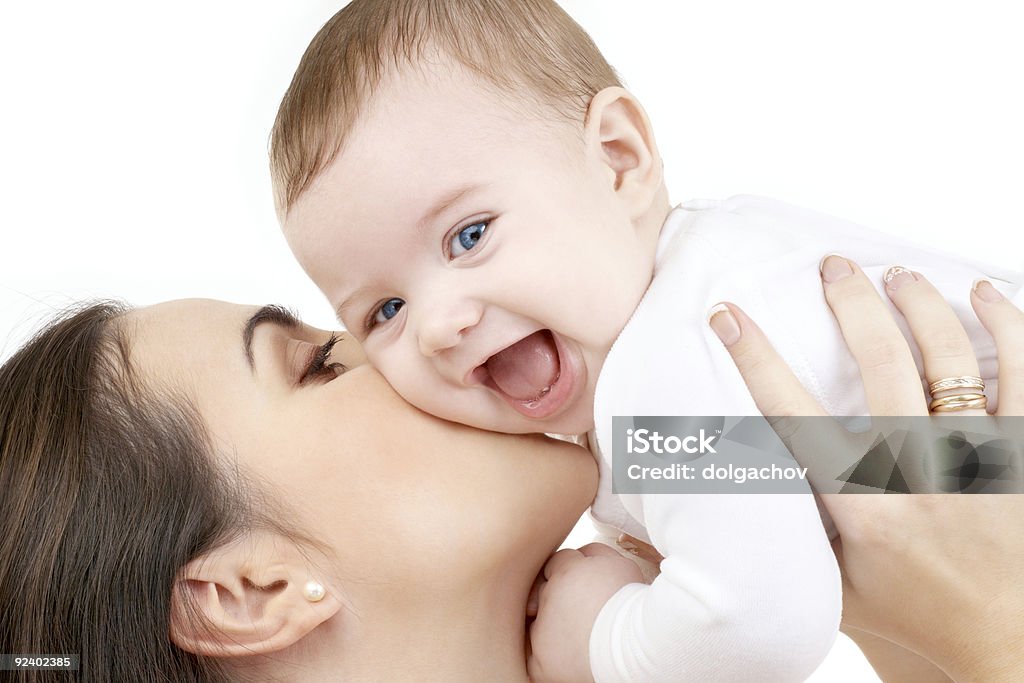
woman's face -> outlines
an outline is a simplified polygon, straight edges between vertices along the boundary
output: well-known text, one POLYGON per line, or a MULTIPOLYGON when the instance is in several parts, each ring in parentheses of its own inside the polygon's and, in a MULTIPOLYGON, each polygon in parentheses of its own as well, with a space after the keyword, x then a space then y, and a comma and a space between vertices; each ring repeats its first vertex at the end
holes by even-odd
POLYGON ((371 366, 365 365, 359 345, 343 333, 328 362, 346 364, 347 372, 325 371, 302 381, 308 362, 331 335, 265 310, 206 300, 173 301, 136 311, 127 317, 134 366, 153 382, 184 393, 196 403, 219 452, 237 460, 241 468, 298 511, 303 531, 337 552, 340 578, 410 586, 410 582, 430 585, 433 591, 458 590, 480 572, 507 571, 509 562, 539 565, 575 523, 594 495, 598 475, 592 458, 585 450, 538 435, 508 435, 477 430, 434 418, 406 404, 371 366))

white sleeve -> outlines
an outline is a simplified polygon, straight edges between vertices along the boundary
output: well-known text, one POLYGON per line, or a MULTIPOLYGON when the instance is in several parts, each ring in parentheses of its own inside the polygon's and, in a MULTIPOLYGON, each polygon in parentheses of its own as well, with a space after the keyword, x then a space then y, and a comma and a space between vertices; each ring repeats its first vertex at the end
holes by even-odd
POLYGON ((830 650, 837 633, 841 614, 841 585, 838 567, 821 523, 813 497, 809 494, 646 494, 642 502, 652 542, 665 556, 660 575, 651 585, 631 584, 618 591, 600 611, 591 634, 589 647, 592 672, 596 683, 650 683, 690 681, 802 681, 811 675, 830 650))

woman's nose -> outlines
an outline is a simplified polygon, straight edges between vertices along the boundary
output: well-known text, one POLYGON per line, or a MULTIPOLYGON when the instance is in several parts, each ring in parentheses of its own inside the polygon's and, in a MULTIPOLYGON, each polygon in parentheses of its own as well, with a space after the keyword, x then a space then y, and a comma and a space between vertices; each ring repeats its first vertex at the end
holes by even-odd
POLYGON ((457 301, 452 301, 442 305, 437 305, 421 311, 421 318, 419 322, 418 339, 420 350, 424 356, 431 357, 458 345, 464 334, 480 322, 483 308, 479 302, 460 297, 457 301))

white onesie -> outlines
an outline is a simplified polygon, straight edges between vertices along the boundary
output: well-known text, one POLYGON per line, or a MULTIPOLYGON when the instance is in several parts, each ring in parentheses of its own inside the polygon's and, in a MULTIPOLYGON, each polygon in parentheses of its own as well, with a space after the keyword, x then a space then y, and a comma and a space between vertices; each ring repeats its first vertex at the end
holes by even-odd
MULTIPOLYGON (((969 292, 975 278, 986 277, 1009 298, 1023 298, 1017 275, 961 260, 835 218, 760 197, 738 196, 722 201, 691 200, 673 211, 663 227, 651 286, 610 351, 598 380, 595 398, 595 432, 591 439, 602 473, 592 514, 596 520, 651 542, 666 559, 652 585, 631 584, 618 591, 599 613, 590 638, 591 668, 597 683, 683 681, 798 681, 807 678, 827 655, 837 632, 841 609, 841 586, 838 568, 811 494, 612 494, 611 416, 652 415, 736 416, 760 414, 729 354, 705 321, 709 310, 721 300, 736 303, 755 320, 810 393, 833 415, 866 415, 868 410, 857 368, 823 296, 818 265, 825 254, 838 253, 857 262, 883 295, 882 274, 895 264, 923 273, 951 303, 972 341, 992 406, 996 388, 995 347, 970 307, 969 292)), ((906 337, 912 339, 902 317, 896 316, 906 337)), ((920 372, 920 353, 910 342, 920 372)))

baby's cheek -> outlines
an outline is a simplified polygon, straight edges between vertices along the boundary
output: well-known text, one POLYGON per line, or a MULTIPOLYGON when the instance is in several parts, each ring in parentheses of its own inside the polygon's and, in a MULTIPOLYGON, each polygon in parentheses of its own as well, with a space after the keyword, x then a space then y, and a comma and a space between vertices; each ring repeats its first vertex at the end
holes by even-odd
POLYGON ((388 362, 384 359, 383 366, 378 368, 400 396, 415 407, 423 411, 441 418, 453 420, 457 417, 451 414, 454 401, 450 400, 452 389, 443 384, 440 379, 427 373, 418 373, 389 366, 388 362))
POLYGON ((493 411, 493 403, 482 399, 471 390, 453 388, 450 384, 440 381, 428 382, 409 391, 407 401, 427 414, 452 423, 489 431, 507 432, 511 431, 501 418, 500 413, 496 415, 493 411))
POLYGON ((369 362, 365 350, 355 336, 348 332, 339 333, 339 340, 333 350, 332 357, 332 361, 340 363, 349 369, 365 365, 369 362))

